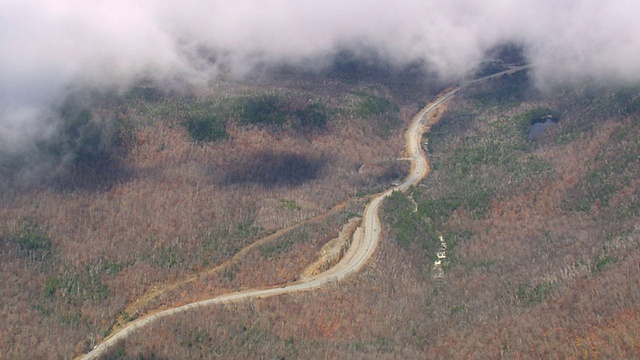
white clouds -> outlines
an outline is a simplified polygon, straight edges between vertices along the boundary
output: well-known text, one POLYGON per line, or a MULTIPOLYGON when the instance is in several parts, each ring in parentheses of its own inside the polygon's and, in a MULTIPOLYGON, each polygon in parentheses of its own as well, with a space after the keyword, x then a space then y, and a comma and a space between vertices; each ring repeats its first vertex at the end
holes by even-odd
MULTIPOLYGON (((5 116, 9 107, 36 107, 55 97, 67 83, 80 79, 90 83, 126 86, 131 78, 142 74, 159 78, 181 78, 190 81, 210 75, 217 67, 193 55, 200 48, 212 49, 229 63, 233 71, 241 73, 259 61, 321 64, 335 52, 338 46, 362 44, 373 47, 393 63, 401 64, 420 59, 443 77, 453 79, 468 74, 478 65, 487 49, 504 42, 523 43, 535 70, 534 77, 542 84, 589 79, 634 82, 640 81, 640 28, 636 18, 640 11, 640 2, 633 0, 596 1, 592 0, 453 0, 449 1, 419 0, 396 1, 384 0, 235 0, 193 0, 189 1, 113 0, 5 0, 0 5, 0 105, 5 116)), ((8 128, 6 116, 0 119, 0 130, 8 128)))

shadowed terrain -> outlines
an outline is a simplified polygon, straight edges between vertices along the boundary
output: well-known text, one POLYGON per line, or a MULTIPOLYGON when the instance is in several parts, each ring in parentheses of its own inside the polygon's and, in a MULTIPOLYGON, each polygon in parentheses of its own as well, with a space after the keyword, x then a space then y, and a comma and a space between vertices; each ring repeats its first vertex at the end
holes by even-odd
POLYGON ((326 160, 320 157, 290 153, 276 153, 268 151, 256 154, 252 154, 246 162, 236 164, 237 168, 230 170, 226 177, 226 183, 230 184, 247 183, 252 183, 267 187, 296 187, 319 178, 325 165, 326 160))

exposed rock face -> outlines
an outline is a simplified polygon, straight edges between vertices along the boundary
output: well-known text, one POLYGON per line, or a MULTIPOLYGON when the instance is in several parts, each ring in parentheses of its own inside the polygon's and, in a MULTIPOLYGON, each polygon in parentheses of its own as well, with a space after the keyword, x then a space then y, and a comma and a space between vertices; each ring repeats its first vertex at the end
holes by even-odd
POLYGON ((301 277, 306 278, 314 276, 332 267, 341 260, 351 244, 353 235, 361 223, 361 217, 355 217, 350 219, 348 223, 344 225, 338 237, 331 240, 324 245, 320 251, 319 259, 305 269, 301 277))
POLYGON ((432 270, 432 274, 433 278, 444 278, 444 271, 442 266, 444 261, 446 258, 446 242, 441 234, 439 238, 441 245, 439 249, 436 254, 437 258, 438 259, 434 261, 434 265, 432 270))

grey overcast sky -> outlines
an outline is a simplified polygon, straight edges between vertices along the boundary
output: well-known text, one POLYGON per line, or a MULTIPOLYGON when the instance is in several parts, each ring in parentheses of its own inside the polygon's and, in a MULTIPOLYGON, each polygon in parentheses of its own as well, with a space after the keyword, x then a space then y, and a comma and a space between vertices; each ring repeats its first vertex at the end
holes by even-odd
POLYGON ((373 48, 393 63, 400 65, 420 60, 446 80, 468 75, 476 68, 487 50, 499 44, 513 42, 523 45, 528 60, 534 67, 533 76, 539 87, 585 80, 632 83, 640 81, 640 0, 449 0, 445 1, 427 0, 154 0, 3 0, 0 4, 0 141, 7 142, 12 135, 34 131, 36 114, 71 82, 125 87, 134 79, 143 75, 163 81, 174 79, 194 83, 207 79, 219 71, 222 63, 234 74, 242 76, 257 63, 284 63, 321 68, 337 49, 352 46, 373 48), (217 64, 203 59, 201 48, 217 55, 217 64))

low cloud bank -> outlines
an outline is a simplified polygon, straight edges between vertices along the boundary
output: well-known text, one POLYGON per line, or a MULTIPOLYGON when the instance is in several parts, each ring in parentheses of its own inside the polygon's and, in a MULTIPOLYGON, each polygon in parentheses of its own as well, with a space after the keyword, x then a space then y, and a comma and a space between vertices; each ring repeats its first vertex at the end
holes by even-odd
POLYGON ((498 0, 490 2, 479 0, 411 0, 400 2, 385 0, 322 1, 294 0, 184 1, 116 0, 105 2, 90 2, 78 0, 8 0, 0 3, 0 152, 20 148, 53 131, 42 123, 48 105, 61 101, 70 83, 124 90, 141 79, 150 79, 168 86, 203 83, 218 75, 241 77, 251 73, 256 66, 273 65, 297 66, 311 71, 326 68, 340 51, 373 51, 391 65, 401 66, 418 63, 445 81, 454 81, 474 73, 491 49, 502 44, 513 43, 523 47, 527 61, 534 66, 531 75, 539 88, 585 81, 628 84, 640 82, 640 26, 636 16, 640 13, 640 2, 628 0, 606 2, 589 0, 498 0))

